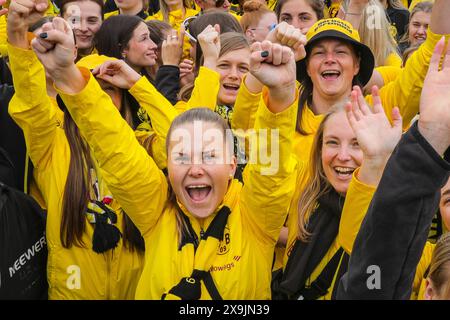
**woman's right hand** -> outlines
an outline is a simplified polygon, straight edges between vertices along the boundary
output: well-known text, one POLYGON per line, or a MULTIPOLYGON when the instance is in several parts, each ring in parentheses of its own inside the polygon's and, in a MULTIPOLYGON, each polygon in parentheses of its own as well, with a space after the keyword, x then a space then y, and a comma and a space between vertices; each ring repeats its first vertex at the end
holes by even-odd
POLYGON ((27 37, 28 28, 42 18, 48 6, 47 0, 11 0, 8 11, 7 28, 8 40, 11 45, 22 48, 27 49, 29 48, 27 37))
POLYGON ((398 108, 394 108, 392 111, 393 124, 390 123, 386 115, 382 106, 378 88, 375 85, 372 89, 373 103, 373 110, 368 106, 359 87, 355 86, 351 94, 351 101, 346 104, 346 113, 350 124, 357 139, 358 143, 364 154, 363 161, 360 171, 359 179, 366 184, 377 185, 382 175, 385 166, 389 158, 400 139, 402 134, 402 119, 398 108))
POLYGON ((38 58, 54 82, 56 87, 68 94, 74 94, 79 92, 86 86, 86 81, 79 70, 75 65, 74 61, 76 56, 76 51, 74 35, 69 23, 60 17, 55 17, 52 22, 48 22, 42 26, 42 31, 39 36, 32 40, 31 45, 38 58))
POLYGON ((306 57, 305 45, 307 41, 306 37, 301 30, 283 21, 276 26, 272 31, 270 31, 265 40, 269 41, 273 43, 278 43, 282 45, 290 47, 294 53, 295 61, 299 61, 306 57))
POLYGON ((166 40, 163 41, 161 49, 161 58, 164 65, 171 65, 178 66, 183 52, 184 38, 185 32, 183 26, 181 26, 179 35, 176 30, 171 30, 166 40))
POLYGON ((209 25, 198 35, 197 39, 202 50, 204 59, 204 66, 210 69, 215 70, 221 47, 220 38, 220 27, 217 23, 214 27, 209 25))
POLYGON ((450 44, 445 50, 445 40, 443 37, 435 47, 433 55, 431 59, 427 75, 425 79, 422 91, 420 105, 420 114, 418 126, 420 132, 439 154, 443 155, 450 144, 450 98, 449 94, 450 90, 450 44), (440 63, 442 55, 444 55, 444 60, 440 68, 440 63))

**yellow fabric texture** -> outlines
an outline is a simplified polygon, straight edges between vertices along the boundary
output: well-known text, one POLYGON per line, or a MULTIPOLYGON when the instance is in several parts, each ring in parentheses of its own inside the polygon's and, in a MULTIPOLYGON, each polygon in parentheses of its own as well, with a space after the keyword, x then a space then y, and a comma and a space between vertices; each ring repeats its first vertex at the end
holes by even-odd
POLYGON ((398 67, 390 66, 381 66, 374 69, 379 73, 383 80, 385 86, 389 83, 394 81, 402 71, 402 68, 398 67))
POLYGON ((385 66, 399 67, 399 69, 402 65, 402 60, 400 56, 396 53, 391 53, 385 60, 383 64, 385 66))
MULTIPOLYGON (((335 254, 341 247, 350 255, 353 244, 373 195, 375 188, 359 181, 356 176, 358 171, 357 169, 353 175, 346 197, 341 217, 338 235, 321 261, 316 267, 306 282, 306 285, 310 285, 320 274, 335 254)), ((308 166, 303 166, 304 170, 298 170, 297 185, 295 193, 290 206, 288 225, 289 234, 284 259, 284 267, 286 267, 288 257, 298 235, 298 202, 301 194, 305 188, 309 178, 308 166)), ((332 295, 333 290, 336 280, 336 274, 327 294, 318 300, 330 300, 332 295)))
POLYGON ((424 248, 421 258, 417 267, 416 272, 414 279, 413 285, 413 289, 411 297, 412 300, 424 300, 424 296, 426 287, 426 278, 425 273, 430 266, 432 257, 436 244, 430 243, 432 242, 427 241, 424 248))
MULTIPOLYGON (((194 9, 185 8, 185 13, 183 14, 182 10, 177 10, 169 12, 169 19, 168 23, 172 26, 173 29, 179 31, 182 23, 186 18, 197 15, 199 11, 194 9)), ((186 36, 184 39, 183 50, 183 54, 182 59, 189 59, 189 50, 191 46, 189 42, 189 38, 186 36)), ((151 20, 157 20, 164 21, 163 13, 160 11, 155 14, 146 18, 146 21, 151 20)))
POLYGON ((206 67, 200 66, 199 73, 194 82, 194 87, 190 98, 187 102, 181 100, 176 103, 175 107, 179 113, 181 113, 190 109, 200 107, 205 107, 213 111, 215 111, 217 104, 217 96, 219 91, 220 83, 220 77, 219 73, 206 67))
MULTIPOLYGON (((10 102, 9 109, 10 114, 23 130, 29 155, 34 165, 34 177, 47 206, 47 219, 46 234, 49 253, 48 258, 47 275, 49 286, 49 299, 133 299, 136 287, 143 266, 144 254, 133 253, 123 248, 123 242, 120 241, 117 248, 104 254, 97 254, 91 248, 93 229, 92 225, 86 221, 86 227, 82 239, 86 248, 74 246, 69 249, 63 247, 60 240, 60 230, 62 215, 62 201, 70 160, 70 149, 63 129, 62 112, 51 100, 47 95, 45 83, 45 71, 32 50, 24 50, 8 45, 8 49, 15 86, 15 94, 10 102)), ((117 201, 113 200, 111 205, 116 211, 118 218, 117 227, 123 232, 123 214, 117 201)), ((104 183, 100 183, 104 188, 103 194, 110 194, 104 183)), ((101 182, 101 173, 97 173, 101 182)))
MULTIPOLYGON (((181 255, 178 250, 176 220, 176 210, 169 200, 168 185, 166 178, 153 161, 139 145, 132 131, 121 118, 107 97, 99 90, 97 82, 91 77, 83 90, 75 95, 68 95, 60 92, 62 97, 102 166, 103 176, 111 190, 143 235, 146 245, 146 263, 136 293, 137 299, 160 299, 163 293, 177 284, 180 278, 190 276, 192 269, 189 258, 181 255), (103 134, 104 140, 100 141, 97 137, 99 129, 103 134)), ((274 247, 286 214, 295 183, 296 162, 290 151, 297 109, 295 103, 282 113, 273 114, 266 108, 266 100, 261 100, 255 124, 256 128, 276 128, 280 130, 279 168, 275 175, 261 175, 260 170, 266 168, 258 163, 247 165, 244 174, 244 185, 239 184, 239 188, 230 188, 225 198, 236 197, 236 203, 232 207, 225 232, 230 242, 222 241, 219 248, 225 246, 224 250, 219 251, 211 267, 211 275, 223 299, 267 299, 271 297, 270 290, 271 268, 274 247)), ((202 224, 186 212, 196 233, 206 229, 216 214, 204 219, 202 224)), ((204 289, 202 299, 210 298, 204 289)))
POLYGON ((2 16, 0 16, 0 57, 8 56, 7 55, 7 25, 6 16, 4 15, 2 16))

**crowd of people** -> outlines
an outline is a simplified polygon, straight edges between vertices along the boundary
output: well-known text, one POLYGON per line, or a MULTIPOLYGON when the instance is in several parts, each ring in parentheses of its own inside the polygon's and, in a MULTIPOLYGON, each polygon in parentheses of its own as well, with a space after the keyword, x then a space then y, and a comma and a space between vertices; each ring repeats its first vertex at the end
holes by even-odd
MULTIPOLYGON (((204 300, 273 299, 450 299, 450 178, 450 19, 450 1, 366 0, 244 0, 231 4, 229 0, 0 0, 0 183, 30 196, 43 212, 47 253, 44 269, 47 285, 39 295, 30 296, 30 285, 15 295, 0 294, 0 298, 204 300)), ((21 252, 9 254, 3 265, 11 277, 23 266, 21 252)), ((2 232, 0 246, 8 246, 7 231, 2 232)), ((1 230, 23 233, 6 224, 1 230)))

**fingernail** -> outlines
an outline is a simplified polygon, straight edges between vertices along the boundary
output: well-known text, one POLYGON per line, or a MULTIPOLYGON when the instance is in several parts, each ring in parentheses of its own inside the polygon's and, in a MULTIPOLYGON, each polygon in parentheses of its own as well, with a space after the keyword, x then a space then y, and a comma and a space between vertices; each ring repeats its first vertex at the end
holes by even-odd
POLYGON ((261 57, 263 57, 264 58, 269 56, 269 52, 267 51, 262 51, 261 53, 261 57))
POLYGON ((40 38, 45 39, 49 36, 48 35, 45 31, 44 33, 40 33, 39 36, 40 38))

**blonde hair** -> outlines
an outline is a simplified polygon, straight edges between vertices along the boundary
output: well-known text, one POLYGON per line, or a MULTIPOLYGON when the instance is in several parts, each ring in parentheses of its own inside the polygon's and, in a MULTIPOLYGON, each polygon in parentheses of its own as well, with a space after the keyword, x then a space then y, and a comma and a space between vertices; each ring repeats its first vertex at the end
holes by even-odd
POLYGON ((311 235, 308 231, 307 228, 311 214, 316 209, 318 200, 320 198, 327 193, 333 188, 326 177, 322 163, 322 152, 323 138, 325 126, 328 120, 334 115, 344 111, 345 101, 332 107, 328 113, 324 117, 315 135, 312 147, 309 166, 309 178, 305 188, 300 195, 298 203, 298 238, 305 243, 311 235))
POLYGON ((450 233, 444 233, 438 241, 434 250, 430 266, 430 269, 427 277, 432 283, 439 296, 447 300, 450 295, 450 233))
MULTIPOLYGON (((411 22, 413 17, 416 13, 422 12, 431 14, 433 5, 433 3, 429 1, 425 1, 416 4, 411 12, 409 21, 411 22)), ((405 43, 409 43, 409 23, 408 26, 407 30, 399 42, 400 44, 405 43)))
POLYGON ((392 54, 398 54, 396 42, 389 31, 391 26, 386 16, 384 9, 378 0, 370 0, 362 12, 362 18, 358 30, 361 38, 361 42, 370 48, 375 58, 375 67, 383 66, 388 56, 392 54), (380 25, 372 26, 367 23, 374 18, 374 14, 376 14, 376 23, 380 22, 380 25))

